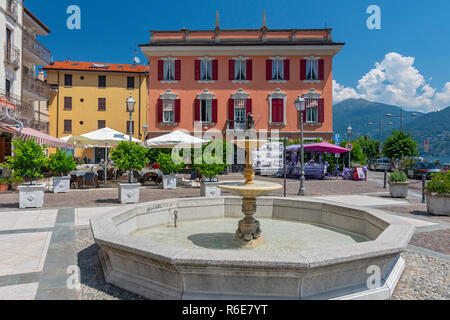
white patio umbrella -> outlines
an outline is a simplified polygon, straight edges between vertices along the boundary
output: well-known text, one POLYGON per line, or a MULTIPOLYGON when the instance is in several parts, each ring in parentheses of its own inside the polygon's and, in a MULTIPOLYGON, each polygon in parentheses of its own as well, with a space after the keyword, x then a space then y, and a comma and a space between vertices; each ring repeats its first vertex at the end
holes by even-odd
POLYGON ((62 140, 79 148, 85 148, 83 149, 95 147, 97 144, 98 143, 88 138, 79 136, 75 136, 69 135, 71 136, 68 136, 60 138, 62 140))
MULTIPOLYGON (((106 151, 105 152, 105 185, 107 180, 108 160, 108 147, 119 145, 118 144, 123 141, 129 141, 131 136, 126 135, 108 127, 104 127, 106 128, 101 129, 81 135, 81 137, 86 138, 94 142, 94 144, 104 146, 106 151)), ((141 143, 143 141, 132 137, 132 141, 137 143, 141 143)))
POLYGON ((150 139, 145 142, 145 146, 149 148, 172 148, 176 147, 185 148, 190 148, 200 147, 205 144, 209 143, 211 141, 201 139, 184 133, 180 131, 174 131, 169 134, 150 139))

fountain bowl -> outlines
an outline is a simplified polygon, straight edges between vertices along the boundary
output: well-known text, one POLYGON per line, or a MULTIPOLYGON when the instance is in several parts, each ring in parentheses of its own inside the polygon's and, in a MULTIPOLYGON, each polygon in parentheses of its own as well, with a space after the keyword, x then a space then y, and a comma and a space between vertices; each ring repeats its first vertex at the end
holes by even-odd
MULTIPOLYGON (((257 205, 256 216, 263 221, 310 224, 318 224, 330 229, 341 230, 363 236, 367 241, 337 245, 333 244, 321 245, 314 243, 314 248, 298 248, 299 242, 289 250, 281 250, 273 241, 254 249, 205 248, 183 239, 189 246, 185 246, 181 242, 137 237, 134 233, 155 228, 168 228, 175 235, 182 231, 184 226, 203 220, 241 218, 243 199, 236 197, 220 197, 216 198, 190 198, 165 200, 119 207, 101 216, 91 219, 91 228, 96 244, 101 248, 99 253, 106 282, 149 299, 206 299, 210 300, 223 299, 390 299, 405 266, 401 254, 406 248, 415 230, 413 226, 394 216, 379 210, 341 204, 306 198, 292 198, 264 197, 256 199, 257 205), (178 229, 174 229, 173 217, 177 218, 178 229)), ((226 233, 234 235, 234 222, 226 233)), ((289 243, 280 237, 281 244, 289 247, 289 243)), ((265 235, 270 236, 270 228, 266 228, 265 235)), ((196 231, 188 237, 198 236, 196 231)))

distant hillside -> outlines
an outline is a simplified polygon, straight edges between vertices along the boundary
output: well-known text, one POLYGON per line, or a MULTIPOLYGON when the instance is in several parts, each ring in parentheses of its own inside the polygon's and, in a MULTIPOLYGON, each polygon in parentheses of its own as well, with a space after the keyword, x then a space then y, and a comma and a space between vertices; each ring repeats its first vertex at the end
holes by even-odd
MULTIPOLYGON (((379 134, 378 121, 380 118, 382 123, 381 130, 381 137, 383 142, 393 129, 400 129, 400 118, 385 117, 387 113, 397 116, 401 114, 401 109, 397 106, 373 102, 362 99, 348 99, 333 106, 334 128, 335 133, 340 133, 345 139, 347 136, 347 128, 350 124, 353 129, 353 137, 369 134, 372 138, 378 139, 379 134), (394 125, 387 125, 390 121, 394 125), (368 123, 375 123, 369 127, 368 123)), ((450 107, 438 112, 432 112, 427 114, 416 112, 417 116, 413 117, 413 112, 403 110, 403 129, 411 133, 419 144, 419 151, 423 152, 423 142, 426 140, 430 141, 430 155, 439 156, 450 155, 450 107)))

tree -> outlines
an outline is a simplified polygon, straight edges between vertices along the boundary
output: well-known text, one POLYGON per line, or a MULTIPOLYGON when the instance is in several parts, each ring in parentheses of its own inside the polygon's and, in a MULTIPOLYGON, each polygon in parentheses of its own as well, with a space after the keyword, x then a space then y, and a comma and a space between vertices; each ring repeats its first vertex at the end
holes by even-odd
POLYGON ((28 180, 32 184, 35 179, 42 177, 41 171, 42 167, 46 165, 47 161, 47 158, 44 152, 47 146, 42 146, 35 142, 34 139, 24 140, 19 139, 12 142, 14 149, 14 156, 10 157, 7 162, 7 165, 13 172, 14 177, 23 178, 28 180))
MULTIPOLYGON (((366 163, 366 158, 362 150, 362 148, 358 141, 352 141, 353 149, 351 152, 351 157, 352 163, 357 163, 361 165, 365 165, 366 163)), ((348 160, 345 159, 348 157, 348 153, 345 154, 340 157, 344 159, 344 163, 348 164, 348 160)), ((345 148, 348 143, 348 141, 342 141, 340 145, 340 146, 345 148)))
POLYGON ((55 172, 56 173, 60 176, 62 176, 66 175, 70 172, 76 168, 76 163, 72 155, 67 154, 60 149, 58 148, 57 152, 54 154, 50 155, 48 165, 48 169, 55 172))
POLYGON ((392 131, 392 136, 388 137, 383 145, 383 152, 386 157, 392 160, 401 159, 408 156, 418 156, 417 142, 412 138, 408 132, 398 130, 392 131))
MULTIPOLYGON (((145 167, 148 162, 147 149, 133 142, 122 141, 112 152, 111 157, 114 162, 119 168, 119 169, 128 171, 135 170, 141 170, 145 167)), ((131 175, 130 178, 131 181, 131 175)))
POLYGON ((366 157, 366 159, 369 159, 378 158, 380 154, 379 147, 380 149, 380 141, 371 138, 366 135, 367 136, 362 136, 358 138, 357 142, 361 147, 363 152, 366 157))

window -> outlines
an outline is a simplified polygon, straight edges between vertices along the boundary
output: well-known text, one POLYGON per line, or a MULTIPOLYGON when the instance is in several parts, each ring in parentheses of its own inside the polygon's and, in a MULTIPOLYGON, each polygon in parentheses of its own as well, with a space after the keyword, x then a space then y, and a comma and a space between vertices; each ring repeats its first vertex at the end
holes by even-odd
POLYGON ((206 100, 200 100, 200 122, 204 123, 208 123, 212 122, 212 100, 210 99, 206 100))
POLYGON ((307 99, 306 104, 306 122, 318 122, 319 108, 318 99, 307 99))
POLYGON ((175 81, 175 61, 164 61, 163 80, 166 81, 175 81))
POLYGON ((277 89, 269 95, 269 125, 286 125, 287 121, 286 112, 286 104, 287 94, 283 92, 279 89, 277 89))
POLYGON ((212 61, 205 60, 201 60, 200 63, 200 80, 206 81, 210 81, 213 80, 212 69, 212 61))
POLYGON ((163 123, 171 123, 175 122, 175 100, 173 99, 164 99, 163 102, 163 123))
POLYGON ((98 111, 106 111, 106 98, 98 98, 98 111))
POLYGON ((65 74, 64 79, 64 86, 67 87, 72 87, 72 74, 65 74))
POLYGON ((307 60, 306 63, 306 80, 319 80, 318 69, 318 60, 307 60))
POLYGON ((98 87, 101 88, 106 88, 106 76, 99 76, 98 81, 98 87))
POLYGON ((237 60, 234 62, 235 68, 234 72, 235 72, 234 80, 247 80, 247 61, 245 60, 237 60))
POLYGON ((134 121, 127 121, 126 128, 127 128, 126 131, 127 134, 130 134, 130 122, 131 124, 131 134, 134 134, 134 121))
POLYGON ((72 120, 64 120, 64 132, 67 133, 71 133, 72 131, 72 120))
POLYGON ((272 79, 270 80, 284 80, 284 61, 282 60, 272 60, 272 79))
POLYGON ((133 77, 127 77, 127 89, 134 89, 135 87, 135 78, 133 77))
POLYGON ((10 80, 6 79, 5 85, 6 97, 10 97, 11 91, 11 84, 10 80))
POLYGON ((72 97, 64 97, 64 110, 72 110, 72 97))
POLYGON ((105 128, 106 126, 106 121, 104 120, 98 120, 98 128, 99 130, 105 128))

